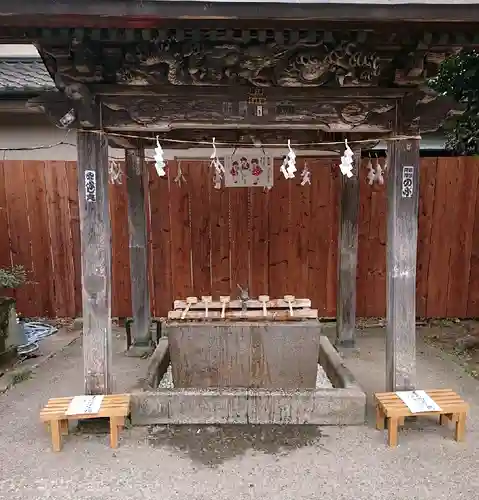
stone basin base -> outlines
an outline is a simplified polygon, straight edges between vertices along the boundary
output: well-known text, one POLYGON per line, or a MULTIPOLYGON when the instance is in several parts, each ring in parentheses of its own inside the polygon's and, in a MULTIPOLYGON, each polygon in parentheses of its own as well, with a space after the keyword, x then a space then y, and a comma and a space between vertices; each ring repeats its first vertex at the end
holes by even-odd
POLYGON ((162 339, 152 357, 147 376, 142 382, 142 390, 132 392, 132 421, 134 425, 167 424, 303 424, 326 425, 353 425, 364 424, 365 418, 366 396, 349 371, 344 365, 339 355, 326 336, 321 336, 319 362, 333 384, 333 388, 289 390, 227 388, 221 389, 210 388, 172 389, 156 389, 169 364, 168 339, 162 339))

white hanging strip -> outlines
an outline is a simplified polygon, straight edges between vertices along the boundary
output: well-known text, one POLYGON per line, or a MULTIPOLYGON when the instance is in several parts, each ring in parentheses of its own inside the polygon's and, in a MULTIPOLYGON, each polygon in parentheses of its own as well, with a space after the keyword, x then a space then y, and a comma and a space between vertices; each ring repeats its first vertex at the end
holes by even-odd
POLYGON ((380 164, 378 159, 376 159, 376 163, 375 176, 374 181, 378 183, 379 185, 383 185, 384 183, 383 170, 380 164))
POLYGON ((211 161, 210 166, 215 168, 216 173, 220 175, 224 174, 225 170, 224 166, 219 159, 217 155, 217 151, 216 147, 215 138, 213 137, 212 143, 213 151, 210 157, 211 161))
POLYGON ((370 156, 367 165, 368 170, 367 179, 369 185, 372 185, 374 182, 376 177, 376 173, 370 156))
POLYGON ((311 173, 308 167, 306 162, 305 161, 303 169, 301 173, 301 186, 307 185, 305 184, 311 185, 311 173))
POLYGON ((280 168, 280 170, 283 174, 286 179, 290 179, 295 177, 295 172, 297 171, 296 164, 296 155, 292 149, 290 140, 289 139, 287 144, 288 150, 288 154, 284 157, 283 162, 280 168))
POLYGON ((110 182, 112 184, 122 184, 123 174, 123 172, 119 163, 117 163, 115 159, 111 158, 110 157, 109 162, 108 170, 110 182))
POLYGON ((181 165, 181 160, 178 160, 177 164, 178 164, 177 170, 177 174, 174 180, 175 183, 179 186, 180 186, 184 183, 186 183, 186 180, 182 172, 181 165))
POLYGON ((164 158, 164 153, 162 148, 159 142, 159 139, 157 135, 156 139, 157 145, 155 149, 155 154, 154 158, 155 162, 155 167, 158 174, 161 177, 165 176, 166 174, 165 168, 166 164, 164 158))
POLYGON ((341 162, 339 167, 343 175, 347 176, 350 179, 353 175, 352 171, 353 165, 353 158, 354 154, 348 145, 346 138, 345 141, 345 152, 341 158, 341 162))

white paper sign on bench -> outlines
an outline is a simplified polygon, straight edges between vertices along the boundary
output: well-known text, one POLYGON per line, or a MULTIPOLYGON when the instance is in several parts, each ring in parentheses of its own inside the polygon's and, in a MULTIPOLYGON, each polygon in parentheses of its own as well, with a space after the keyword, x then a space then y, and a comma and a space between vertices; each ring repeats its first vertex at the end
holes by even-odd
POLYGON ((99 412, 102 403, 103 397, 101 394, 96 396, 75 396, 70 403, 68 409, 66 413, 68 415, 76 415, 95 414, 99 412))
POLYGON ((431 397, 427 395, 425 391, 421 390, 414 391, 400 391, 395 393, 406 405, 409 409, 411 413, 417 413, 430 412, 441 411, 441 409, 434 401, 431 397))

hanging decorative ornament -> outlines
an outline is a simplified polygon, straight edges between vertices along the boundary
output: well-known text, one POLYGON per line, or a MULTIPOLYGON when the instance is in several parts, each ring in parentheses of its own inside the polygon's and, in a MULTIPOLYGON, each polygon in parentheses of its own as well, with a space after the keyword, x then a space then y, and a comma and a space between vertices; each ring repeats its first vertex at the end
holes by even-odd
POLYGON ((219 159, 217 155, 217 151, 216 147, 215 138, 213 137, 212 143, 213 151, 210 157, 211 161, 210 166, 215 168, 215 172, 221 175, 221 174, 225 173, 225 169, 223 165, 219 159))
POLYGON ((175 178, 174 181, 179 187, 183 184, 181 183, 186 183, 186 180, 182 172, 181 165, 181 160, 178 161, 177 174, 175 178))
POLYGON ((377 158, 376 163, 375 176, 374 181, 378 183, 379 185, 383 185, 384 183, 383 170, 380 164, 378 159, 377 158))
POLYGON ((371 185, 373 184, 375 180, 376 174, 371 158, 372 157, 369 157, 367 165, 368 172, 367 177, 368 184, 371 185))
POLYGON ((213 182, 213 185, 214 189, 221 189, 223 177, 222 177, 221 173, 215 170, 213 182))
POLYGON ((155 149, 155 154, 154 158, 155 162, 155 167, 158 174, 158 176, 162 177, 166 175, 165 167, 166 165, 164 158, 164 153, 162 148, 159 142, 159 139, 157 135, 156 139, 157 145, 155 149))
POLYGON ((296 164, 296 155, 292 149, 291 146, 290 140, 288 140, 288 154, 284 157, 283 162, 280 168, 280 170, 283 174, 286 179, 294 178, 295 177, 294 173, 297 171, 296 164))
POLYGON ((308 167, 306 162, 305 161, 303 169, 300 175, 301 175, 301 186, 305 186, 306 184, 311 185, 311 173, 308 167))
POLYGON ((109 158, 108 170, 110 182, 112 184, 118 184, 118 185, 122 184, 123 174, 123 172, 121 166, 115 159, 111 158, 109 158))
POLYGON ((353 165, 353 158, 354 154, 348 145, 346 138, 345 141, 345 152, 341 158, 341 162, 339 167, 343 175, 347 176, 350 179, 353 175, 352 171, 353 165))

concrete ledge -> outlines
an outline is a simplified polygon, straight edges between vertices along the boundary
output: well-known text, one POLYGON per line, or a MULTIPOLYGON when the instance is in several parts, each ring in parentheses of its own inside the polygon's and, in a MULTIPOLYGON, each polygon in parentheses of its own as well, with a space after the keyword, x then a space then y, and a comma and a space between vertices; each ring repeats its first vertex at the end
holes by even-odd
POLYGON ((236 389, 220 390, 198 389, 176 389, 132 394, 132 424, 137 425, 162 424, 303 424, 326 425, 355 425, 364 423, 366 398, 364 393, 349 389, 327 389, 300 391, 275 391, 256 389, 236 389))
POLYGON ((135 425, 166 424, 302 424, 325 425, 361 425, 365 422, 366 395, 355 380, 352 374, 344 365, 340 356, 327 337, 321 336, 319 360, 335 388, 303 390, 233 389, 157 389, 160 381, 169 364, 168 342, 166 338, 161 339, 151 359, 146 378, 142 380, 141 390, 132 393, 132 421, 135 425))

